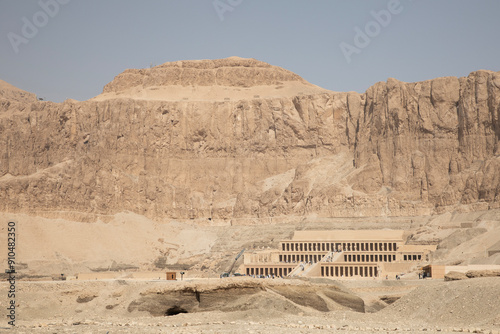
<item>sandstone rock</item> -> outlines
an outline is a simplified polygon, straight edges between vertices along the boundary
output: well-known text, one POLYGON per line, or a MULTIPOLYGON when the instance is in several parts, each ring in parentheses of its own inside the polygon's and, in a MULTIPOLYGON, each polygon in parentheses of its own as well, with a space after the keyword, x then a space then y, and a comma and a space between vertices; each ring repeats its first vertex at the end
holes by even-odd
POLYGON ((68 100, 63 103, 37 102, 32 95, 0 95, 0 211, 30 213, 51 218, 61 217, 84 221, 127 210, 152 218, 205 219, 267 218, 287 215, 302 216, 312 215, 329 217, 350 216, 422 215, 451 210, 479 210, 500 205, 500 117, 500 73, 485 71, 472 72, 467 78, 449 77, 415 83, 404 83, 393 79, 371 86, 365 94, 332 92, 310 84, 292 72, 256 60, 235 58, 167 63, 150 69, 126 70, 104 88, 103 94, 84 102, 68 100))
POLYGON ((446 281, 450 281, 467 279, 470 278, 466 276, 466 274, 460 272, 452 271, 445 275, 444 280, 446 281))
POLYGON ((487 277, 500 277, 500 270, 472 270, 470 271, 469 271, 465 274, 467 278, 487 277))

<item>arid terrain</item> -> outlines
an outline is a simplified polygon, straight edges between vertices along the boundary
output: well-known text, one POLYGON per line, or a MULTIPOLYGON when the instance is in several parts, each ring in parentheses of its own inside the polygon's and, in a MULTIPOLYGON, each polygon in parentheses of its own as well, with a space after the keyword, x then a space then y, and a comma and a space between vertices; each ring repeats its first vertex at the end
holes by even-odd
POLYGON ((309 281, 282 279, 271 280, 240 278, 199 280, 176 282, 114 280, 110 281, 23 282, 18 285, 20 297, 18 312, 20 319, 17 324, 18 333, 162 333, 249 333, 283 332, 298 333, 325 333, 337 331, 356 332, 457 332, 500 333, 500 279, 496 277, 447 282, 428 280, 375 281, 349 281, 342 283, 321 279, 309 281), (366 304, 363 299, 374 301, 375 295, 382 310, 375 313, 365 313, 366 304), (178 314, 165 317, 169 312, 178 314))
MULTIPOLYGON (((17 327, 19 333, 142 333, 146 332, 183 333, 237 333, 365 331, 398 332, 408 331, 500 333, 500 276, 455 275, 456 281, 420 280, 414 271, 401 280, 255 279, 244 277, 219 279, 243 248, 246 253, 275 248, 297 230, 397 229, 409 232, 408 244, 438 244, 431 263, 449 265, 500 264, 500 72, 481 70, 461 78, 449 77, 408 84, 392 78, 374 85, 364 93, 328 91, 287 70, 253 59, 233 57, 227 59, 172 62, 146 69, 129 69, 116 76, 98 96, 86 101, 68 100, 62 103, 39 101, 36 96, 0 80, 0 274, 0 310, 7 306, 7 246, 8 221, 16 226, 17 327), (186 271, 183 282, 133 278, 135 272, 186 271), (112 273, 117 279, 82 280, 82 273, 112 273)), ((234 268, 241 273, 241 257, 234 268)))

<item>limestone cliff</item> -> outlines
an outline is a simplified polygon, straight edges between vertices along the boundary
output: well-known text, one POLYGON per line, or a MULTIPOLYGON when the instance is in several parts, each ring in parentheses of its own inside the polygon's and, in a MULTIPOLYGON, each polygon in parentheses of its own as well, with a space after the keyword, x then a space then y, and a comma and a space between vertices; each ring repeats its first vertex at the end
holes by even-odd
POLYGON ((484 203, 476 205, 487 209, 487 203, 498 205, 500 198, 500 149, 499 145, 500 131, 500 74, 487 71, 479 71, 470 74, 467 78, 448 77, 417 83, 403 83, 393 79, 375 85, 366 92, 366 101, 362 112, 352 118, 358 129, 354 138, 354 150, 356 166, 362 170, 359 177, 353 181, 353 187, 369 193, 379 191, 381 186, 387 186, 399 193, 396 197, 406 201, 428 202, 437 208, 459 204, 484 203))
POLYGON ((351 216, 374 216, 430 214, 447 210, 476 210, 500 206, 500 73, 481 71, 472 73, 466 78, 443 78, 417 83, 404 83, 393 79, 373 85, 365 94, 331 92, 311 84, 289 71, 259 61, 232 57, 220 60, 176 62, 142 70, 127 70, 105 87, 102 95, 85 102, 68 101, 61 103, 23 101, 0 95, 0 211, 27 212, 45 216, 84 219, 128 210, 157 219, 167 218, 232 219, 247 217, 276 217, 286 215, 351 216))

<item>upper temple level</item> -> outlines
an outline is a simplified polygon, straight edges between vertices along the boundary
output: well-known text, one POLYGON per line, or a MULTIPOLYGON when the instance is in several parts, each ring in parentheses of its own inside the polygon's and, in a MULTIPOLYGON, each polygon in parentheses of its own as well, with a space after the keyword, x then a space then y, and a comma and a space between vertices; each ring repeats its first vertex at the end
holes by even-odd
POLYGON ((291 241, 284 241, 280 242, 280 249, 285 252, 301 252, 305 251, 310 252, 341 251, 393 251, 405 243, 406 237, 404 231, 396 230, 341 230, 337 231, 296 231, 291 241))

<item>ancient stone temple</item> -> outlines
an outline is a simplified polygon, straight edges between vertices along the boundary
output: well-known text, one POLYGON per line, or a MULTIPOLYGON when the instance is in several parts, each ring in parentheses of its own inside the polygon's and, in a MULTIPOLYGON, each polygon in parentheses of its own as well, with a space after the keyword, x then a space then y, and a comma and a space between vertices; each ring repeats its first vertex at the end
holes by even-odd
POLYGON ((281 241, 278 250, 262 251, 246 254, 244 260, 245 274, 250 275, 300 276, 317 277, 352 278, 378 278, 393 277, 412 271, 431 261, 432 252, 436 250, 436 245, 406 245, 407 234, 403 230, 336 230, 332 231, 296 231, 292 239, 281 241))

